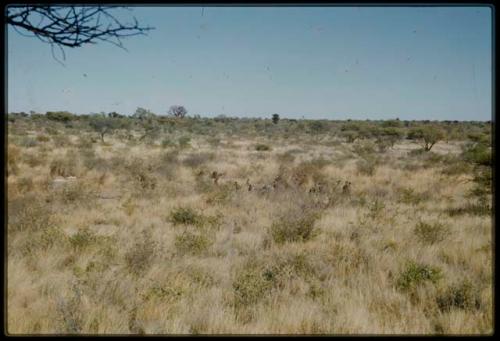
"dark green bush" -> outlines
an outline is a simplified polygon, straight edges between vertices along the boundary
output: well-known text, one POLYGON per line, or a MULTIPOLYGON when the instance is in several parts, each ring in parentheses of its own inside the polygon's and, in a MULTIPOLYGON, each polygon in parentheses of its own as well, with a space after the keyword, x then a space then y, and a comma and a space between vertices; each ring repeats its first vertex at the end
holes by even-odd
POLYGON ((443 224, 438 222, 434 223, 419 222, 416 226, 414 231, 417 236, 421 241, 425 243, 432 244, 442 241, 449 233, 449 229, 443 224))
POLYGON ((487 166, 491 166, 492 162, 492 157, 491 148, 483 144, 477 144, 470 146, 466 147, 462 154, 464 160, 473 164, 478 165, 487 166))
POLYGON ((70 244, 74 249, 81 250, 97 242, 97 237, 95 233, 88 229, 80 229, 77 233, 73 235, 68 238, 70 244))
POLYGON ((180 148, 186 148, 190 146, 190 144, 191 138, 188 136, 183 136, 178 139, 178 144, 180 148))
POLYGON ((178 251, 182 254, 188 254, 197 255, 201 254, 206 251, 211 246, 212 242, 206 235, 198 233, 194 233, 187 231, 175 237, 175 245, 178 251))
POLYGON ((170 214, 170 221, 175 225, 195 225, 199 224, 200 220, 200 215, 197 213, 191 208, 186 208, 181 207, 174 209, 170 214))
POLYGON ((54 121, 65 122, 71 121, 71 120, 75 119, 75 116, 69 112, 65 111, 59 111, 55 112, 47 112, 46 115, 47 119, 54 121))
POLYGON ((128 250, 125 255, 125 259, 127 267, 132 274, 138 275, 144 272, 150 265, 158 249, 158 243, 152 239, 151 234, 145 231, 142 235, 141 239, 135 243, 133 247, 128 250))
POLYGON ((255 146, 255 150, 258 151, 270 151, 271 149, 271 147, 265 144, 258 144, 255 146))
POLYGON ((260 266, 255 262, 249 261, 236 275, 232 285, 234 294, 234 303, 237 308, 243 308, 256 303, 265 297, 269 293, 273 286, 272 279, 264 274, 260 266))
POLYGON ((276 243, 307 241, 316 235, 315 222, 319 217, 317 213, 311 212, 305 212, 301 215, 292 213, 284 215, 278 220, 273 223, 269 231, 272 238, 276 243))
POLYGON ((454 285, 450 287, 443 293, 437 296, 436 301, 440 310, 443 311, 448 311, 455 308, 466 310, 475 310, 481 308, 481 300, 479 291, 475 288, 473 286, 470 281, 465 280, 460 283, 454 285))
POLYGON ((397 287, 402 290, 406 290, 411 289, 420 284, 426 281, 429 281, 435 284, 442 276, 441 270, 438 268, 423 264, 415 263, 417 262, 409 261, 404 270, 400 273, 396 283, 397 287))

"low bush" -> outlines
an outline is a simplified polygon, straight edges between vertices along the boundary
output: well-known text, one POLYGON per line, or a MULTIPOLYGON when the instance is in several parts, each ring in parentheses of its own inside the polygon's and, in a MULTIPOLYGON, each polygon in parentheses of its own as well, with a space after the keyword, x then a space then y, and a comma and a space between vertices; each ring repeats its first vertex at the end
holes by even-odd
POLYGON ((26 148, 32 148, 37 146, 38 144, 37 139, 36 139, 32 137, 25 137, 22 139, 21 140, 19 145, 26 148))
POLYGON ((314 224, 319 217, 317 213, 310 212, 306 212, 303 214, 290 214, 284 215, 270 226, 269 232, 272 238, 276 243, 295 242, 306 241, 312 238, 316 235, 316 230, 314 224))
POLYGON ((410 205, 416 205, 427 199, 427 196, 423 193, 418 193, 412 188, 407 187, 409 188, 402 188, 398 189, 399 199, 402 203, 410 205))
POLYGON ((442 274, 440 269, 435 267, 410 261, 407 264, 404 270, 400 274, 397 280, 396 285, 398 289, 405 290, 412 289, 423 282, 428 281, 435 283, 442 278, 442 274))
POLYGON ((265 144, 258 144, 255 146, 255 150, 258 151, 270 151, 271 149, 271 147, 265 144))
POLYGON ((46 142, 50 141, 50 137, 49 137, 45 135, 38 135, 36 139, 37 139, 38 142, 46 142))
POLYGON ((178 139, 178 144, 180 148, 186 148, 190 146, 190 144, 191 138, 188 136, 183 136, 178 139))
POLYGON ((95 233, 88 229, 80 229, 78 232, 68 238, 70 245, 75 249, 79 251, 92 245, 96 243, 97 241, 97 237, 95 233))
POLYGON ((195 225, 199 224, 200 220, 200 215, 199 215, 191 208, 186 208, 181 207, 174 209, 170 214, 170 221, 175 225, 195 225))
POLYGON ((76 154, 72 151, 68 151, 64 156, 58 156, 52 160, 49 166, 51 176, 63 176, 61 177, 78 176, 78 158, 76 154))
POLYGON ((153 259, 155 255, 158 250, 158 243, 153 240, 151 234, 145 231, 144 231, 141 237, 125 254, 125 259, 126 265, 130 272, 135 275, 139 275, 149 268, 153 259))
POLYGON ((54 222, 51 210, 36 194, 28 194, 8 201, 8 210, 7 221, 8 231, 39 231, 51 226, 54 222))
POLYGON ((137 190, 142 191, 146 190, 147 191, 155 189, 157 184, 157 178, 152 174, 154 170, 152 164, 145 164, 143 160, 135 158, 125 166, 126 167, 132 180, 135 184, 137 190))
POLYGON ((375 172, 378 165, 378 161, 376 158, 372 157, 367 157, 360 160, 356 163, 358 173, 364 175, 369 176, 373 176, 375 172))
POLYGON ((451 207, 445 210, 451 216, 469 215, 482 216, 487 216, 492 215, 492 208, 487 198, 484 197, 479 200, 471 202, 469 202, 465 205, 460 207, 451 207))
POLYGON ((432 244, 442 241, 449 233, 449 228, 443 224, 438 222, 434 223, 419 222, 416 226, 414 230, 415 233, 419 239, 421 241, 425 243, 432 244))
POLYGON ((461 282, 451 286, 444 292, 437 296, 436 301, 438 306, 441 311, 448 311, 454 308, 466 310, 475 310, 481 308, 481 303, 480 294, 478 290, 474 288, 470 281, 465 280, 461 282))
POLYGON ((212 242, 206 235, 199 233, 194 233, 187 231, 175 237, 175 245, 178 251, 182 254, 186 254, 199 255, 203 253, 208 250, 209 246, 211 246, 212 242))
POLYGON ((12 174, 15 175, 19 172, 19 161, 21 153, 20 148, 14 145, 10 145, 8 146, 7 155, 7 174, 10 175, 12 174))
POLYGON ((271 291, 273 285, 271 276, 266 276, 261 267, 255 261, 249 261, 237 272, 232 284, 234 296, 234 304, 236 308, 243 308, 256 303, 262 299, 271 291))

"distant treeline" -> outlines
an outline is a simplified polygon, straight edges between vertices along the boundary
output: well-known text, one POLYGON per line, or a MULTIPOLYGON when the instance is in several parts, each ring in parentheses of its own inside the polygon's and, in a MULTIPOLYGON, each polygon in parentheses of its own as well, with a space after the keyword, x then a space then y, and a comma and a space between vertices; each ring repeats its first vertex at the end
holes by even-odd
POLYGON ((28 113, 9 113, 7 117, 9 122, 23 121, 49 125, 61 124, 68 128, 90 130, 99 133, 103 141, 105 134, 110 135, 117 130, 142 130, 145 137, 155 138, 163 133, 171 133, 180 131, 191 134, 208 135, 228 134, 233 135, 265 135, 270 138, 279 137, 288 138, 301 134, 308 134, 318 136, 331 136, 339 137, 350 143, 360 139, 373 138, 390 146, 402 139, 413 139, 425 142, 424 149, 430 149, 438 140, 469 140, 477 142, 481 141, 491 145, 491 121, 459 121, 401 120, 397 119, 383 120, 329 120, 291 119, 281 118, 276 114, 270 114, 268 118, 243 118, 219 116, 213 118, 183 115, 179 116, 174 114, 164 115, 157 115, 149 110, 139 107, 134 114, 130 116, 120 114, 116 112, 81 115, 76 115, 66 111, 53 111, 42 114, 33 112, 28 113))

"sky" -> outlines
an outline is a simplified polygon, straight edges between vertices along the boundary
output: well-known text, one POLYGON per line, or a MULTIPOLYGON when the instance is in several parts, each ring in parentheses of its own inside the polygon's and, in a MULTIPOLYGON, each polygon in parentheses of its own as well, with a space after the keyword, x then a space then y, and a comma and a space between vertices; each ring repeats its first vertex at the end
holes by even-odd
MULTIPOLYGON (((132 11, 116 10, 117 16, 127 18, 133 14, 142 25, 156 27, 146 35, 122 40, 128 52, 106 42, 65 50, 64 66, 53 58, 50 46, 35 38, 24 37, 9 27, 7 41, 8 82, 7 87, 8 112, 41 112, 63 110, 81 114, 115 111, 127 115, 133 114, 139 106, 165 116, 170 105, 184 105, 190 115, 209 117, 220 115, 244 117, 271 117, 275 112, 283 118, 330 119, 473 120, 492 120, 492 9, 487 7, 189 7, 133 7, 132 11)), ((63 59, 55 49, 56 58, 63 59)))

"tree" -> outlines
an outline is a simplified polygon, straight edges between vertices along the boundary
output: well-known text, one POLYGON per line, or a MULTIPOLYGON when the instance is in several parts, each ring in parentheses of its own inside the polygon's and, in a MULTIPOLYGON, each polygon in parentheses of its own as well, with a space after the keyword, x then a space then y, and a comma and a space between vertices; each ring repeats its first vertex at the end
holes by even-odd
POLYGON ((132 36, 143 35, 154 27, 144 27, 139 25, 135 17, 133 17, 133 23, 122 23, 111 11, 121 6, 62 6, 40 5, 9 5, 4 15, 6 23, 11 26, 21 35, 36 38, 51 45, 54 58, 54 46, 58 46, 65 59, 63 47, 75 48, 87 44, 94 44, 98 42, 107 42, 124 49, 121 39, 132 36))
POLYGON ((272 121, 275 125, 276 124, 279 122, 280 118, 278 114, 273 114, 272 117, 272 121))
POLYGON ((387 128, 382 128, 377 131, 376 132, 376 136, 379 141, 382 141, 386 143, 391 147, 393 147, 396 142, 400 140, 403 136, 404 135, 402 131, 398 128, 390 127, 385 127, 387 128))
POLYGON ((419 127, 413 128, 409 131, 408 136, 409 139, 422 140, 422 145, 425 151, 430 151, 433 146, 439 141, 445 137, 444 132, 439 128, 435 126, 427 126, 423 127, 419 127))
POLYGON ((317 120, 315 120, 309 123, 309 128, 312 133, 322 133, 326 131, 327 131, 327 127, 325 124, 325 122, 317 120))
POLYGON ((96 131, 100 134, 101 140, 104 144, 104 138, 105 134, 109 133, 124 126, 124 125, 121 119, 107 117, 101 114, 91 115, 89 122, 89 125, 96 131))
POLYGON ((111 118, 124 118, 125 116, 120 114, 116 112, 110 112, 109 114, 108 112, 108 117, 111 118))
POLYGON ((168 113, 168 114, 174 116, 174 117, 183 118, 187 115, 187 111, 185 107, 177 105, 173 105, 169 108, 168 113))
POLYGON ((132 116, 134 118, 142 120, 152 119, 153 118, 157 116, 151 111, 150 110, 139 107, 140 108, 137 108, 135 112, 132 116))
POLYGON ((46 112, 46 115, 47 119, 55 121, 66 122, 70 121, 74 119, 74 115, 69 112, 65 111, 60 111, 54 112, 48 111, 50 112, 46 112))

